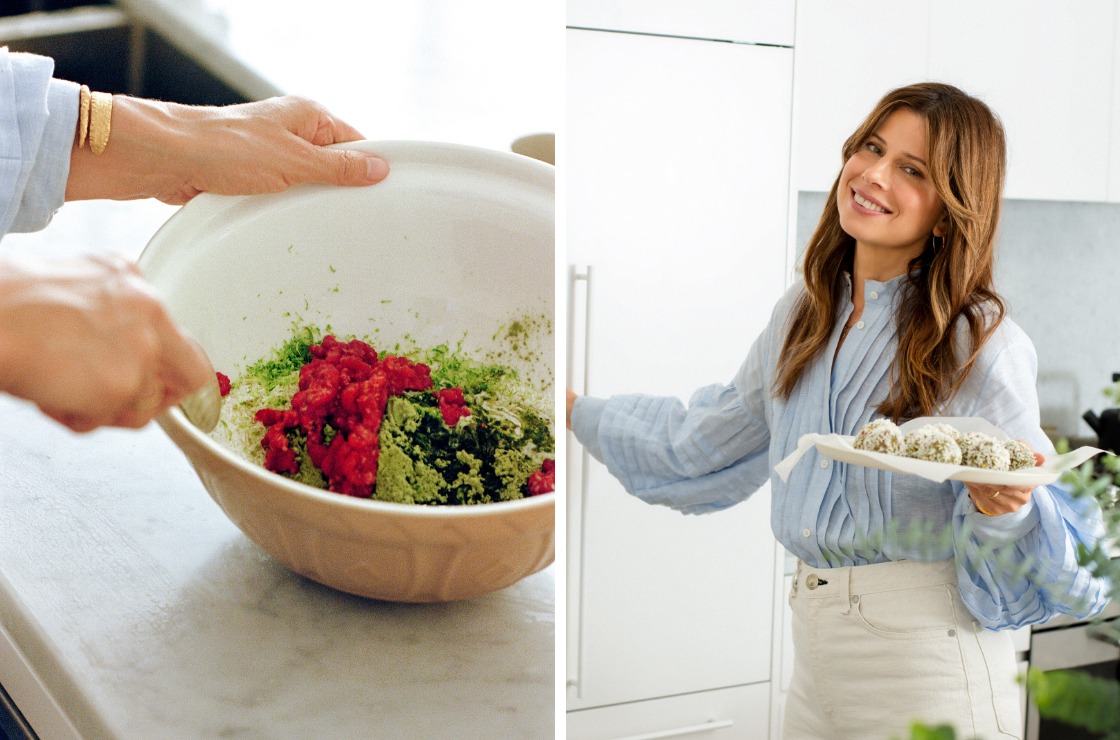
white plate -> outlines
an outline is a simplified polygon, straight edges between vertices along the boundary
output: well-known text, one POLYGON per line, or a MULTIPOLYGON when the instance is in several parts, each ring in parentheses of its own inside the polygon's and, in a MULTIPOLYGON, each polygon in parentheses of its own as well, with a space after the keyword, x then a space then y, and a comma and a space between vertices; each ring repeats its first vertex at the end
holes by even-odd
MULTIPOLYGON (((810 434, 800 438, 798 449, 775 468, 785 481, 788 477, 788 473, 808 448, 813 445, 824 456, 843 463, 914 475, 936 482, 955 480, 989 485, 1030 486, 1046 485, 1057 481, 1065 471, 1080 465, 1102 451, 1093 447, 1083 447, 1064 455, 1048 455, 1043 465, 1018 471, 999 471, 913 459, 901 456, 855 449, 852 445, 855 436, 810 434)), ((971 431, 981 432, 1005 441, 1009 437, 982 418, 937 418, 921 417, 899 426, 904 434, 927 424, 946 423, 963 433, 971 431)))

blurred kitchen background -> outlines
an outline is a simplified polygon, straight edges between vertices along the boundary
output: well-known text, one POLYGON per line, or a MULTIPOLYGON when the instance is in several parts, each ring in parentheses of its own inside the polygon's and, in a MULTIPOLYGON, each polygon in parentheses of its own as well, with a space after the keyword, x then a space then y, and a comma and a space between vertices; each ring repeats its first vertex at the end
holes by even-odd
POLYGON ((557 5, 492 1, 466 4, 445 0, 400 3, 328 0, 310 3, 287 0, 86 0, 25 0, 0 2, 0 41, 15 51, 31 51, 56 58, 56 76, 87 84, 93 89, 198 104, 224 104, 293 93, 315 98, 370 138, 432 140, 508 149, 513 141, 527 134, 554 132, 563 102, 556 93, 561 79, 561 43, 541 43, 542 36, 563 22, 557 5))
MULTIPOLYGON (((55 76, 88 85, 92 89, 191 104, 221 105, 296 93, 319 101, 370 139, 442 141, 522 153, 546 161, 553 161, 555 133, 564 105, 557 92, 563 76, 562 9, 559 3, 522 3, 515 0, 389 2, 357 0, 128 0, 3 0, 0 4, 0 46, 55 58, 55 76)), ((36 252, 49 247, 56 255, 111 250, 135 256, 176 208, 151 200, 127 202, 70 202, 56 215, 51 230, 6 236, 4 250, 36 252)))
MULTIPOLYGON (((985 100, 1005 123, 1009 154, 996 272, 996 286, 1037 349, 1041 422, 1050 435, 1086 445, 1098 440, 1081 415, 1115 405, 1101 393, 1120 369, 1120 8, 1118 0, 1057 4, 1034 0, 910 0, 872 4, 843 0, 567 0, 567 146, 560 164, 567 180, 568 380, 575 391, 597 396, 639 392, 688 398, 699 386, 730 381, 796 271, 798 254, 808 239, 840 167, 842 144, 887 90, 924 79, 949 82, 985 100)), ((715 516, 685 517, 631 496, 568 435, 567 708, 570 740, 701 736, 718 740, 779 739, 792 664, 787 597, 796 563, 770 533, 768 483, 749 500, 715 516)), ((1090 626, 1061 619, 1013 632, 1020 667, 1076 668, 1103 676, 1117 677, 1120 648, 1092 638, 1090 626)), ((1028 740, 1092 737, 1033 715, 1022 695, 1028 740)))

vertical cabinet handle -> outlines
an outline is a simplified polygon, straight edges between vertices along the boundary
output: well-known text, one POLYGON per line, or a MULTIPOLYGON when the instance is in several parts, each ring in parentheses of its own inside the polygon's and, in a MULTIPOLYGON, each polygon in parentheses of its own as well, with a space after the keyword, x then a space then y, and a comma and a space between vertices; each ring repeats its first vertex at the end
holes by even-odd
POLYGON ((687 735, 695 734, 733 726, 733 720, 713 720, 701 724, 654 732, 643 734, 626 736, 612 739, 613 740, 661 740, 665 738, 681 737, 687 735))
MULTIPOLYGON (((578 272, 574 265, 569 267, 569 319, 568 326, 573 328, 576 316, 576 285, 580 282, 585 283, 584 298, 584 326, 582 354, 583 360, 583 383, 579 393, 587 395, 589 384, 590 355, 589 353, 591 318, 592 280, 593 268, 589 265, 585 267, 584 272, 578 272)), ((575 343, 575 332, 569 329, 568 337, 567 370, 567 375, 570 379, 574 373, 575 343)))
MULTIPOLYGON (((569 321, 567 363, 567 379, 574 377, 576 340, 575 331, 577 283, 584 282, 584 327, 582 347, 583 375, 580 393, 586 395, 589 387, 592 278, 592 268, 589 264, 581 273, 574 265, 569 268, 569 321)), ((575 675, 567 680, 567 686, 576 688, 577 696, 582 696, 580 681, 582 670, 583 581, 583 555, 589 468, 589 455, 586 449, 581 449, 581 470, 578 495, 579 505, 578 522, 569 521, 568 532, 578 528, 579 540, 577 548, 579 560, 576 576, 577 580, 577 592, 576 638, 574 648, 576 652, 575 675)))

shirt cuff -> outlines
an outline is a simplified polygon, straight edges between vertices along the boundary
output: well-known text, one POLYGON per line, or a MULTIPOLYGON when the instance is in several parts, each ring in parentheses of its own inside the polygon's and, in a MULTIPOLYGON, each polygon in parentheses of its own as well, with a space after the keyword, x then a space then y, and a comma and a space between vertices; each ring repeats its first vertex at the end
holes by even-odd
POLYGON ((1033 498, 1016 511, 998 516, 988 516, 976 510, 966 516, 971 525, 973 534, 981 541, 1002 546, 1020 539, 1036 527, 1041 520, 1033 498))
POLYGON ((46 101, 48 114, 40 145, 17 212, 10 231, 15 232, 37 231, 46 227, 55 213, 65 203, 65 193, 69 172, 71 152, 74 144, 78 115, 80 86, 72 82, 52 78, 49 84, 46 101))
POLYGON ((576 438, 596 460, 603 462, 602 451, 599 441, 598 428, 608 400, 584 396, 579 396, 574 400, 571 416, 571 426, 576 438))

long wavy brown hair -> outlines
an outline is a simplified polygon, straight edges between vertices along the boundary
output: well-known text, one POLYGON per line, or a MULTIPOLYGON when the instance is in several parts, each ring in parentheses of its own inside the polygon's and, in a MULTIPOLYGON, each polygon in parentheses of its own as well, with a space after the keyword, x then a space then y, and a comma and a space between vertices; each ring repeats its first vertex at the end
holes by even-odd
MULTIPOLYGON (((898 350, 892 369, 890 395, 876 407, 880 414, 894 420, 937 414, 954 397, 975 362, 981 348, 1005 316, 1006 306, 993 287, 993 244, 998 225, 1005 168, 1004 132, 998 119, 984 103, 947 84, 921 83, 893 90, 884 97, 857 130, 846 140, 842 152, 845 163, 862 147, 891 112, 906 107, 926 120, 930 177, 944 205, 948 223, 943 239, 929 238, 922 254, 911 262, 899 296, 897 316, 898 350)), ((774 394, 788 400, 805 371, 827 347, 846 297, 845 271, 851 271, 856 241, 841 229, 837 200, 840 174, 833 184, 820 221, 804 253, 805 290, 790 315, 774 384, 774 394)))

